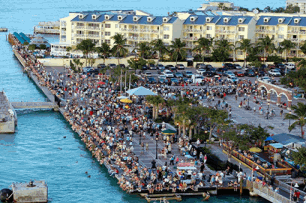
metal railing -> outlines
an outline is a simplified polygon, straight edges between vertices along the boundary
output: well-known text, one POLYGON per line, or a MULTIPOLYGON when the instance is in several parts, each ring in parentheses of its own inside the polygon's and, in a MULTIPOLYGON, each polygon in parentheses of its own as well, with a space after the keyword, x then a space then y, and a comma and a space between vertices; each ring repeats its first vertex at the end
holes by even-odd
POLYGON ((74 28, 79 29, 85 29, 85 26, 77 26, 74 28))
MULTIPOLYGON (((253 188, 256 189, 261 193, 264 193, 262 194, 257 194, 264 198, 269 200, 270 201, 274 202, 291 203, 290 199, 289 199, 270 189, 266 186, 264 186, 260 183, 256 182, 252 182, 253 188), (278 201, 275 201, 276 200, 278 201)), ((256 190, 253 192, 257 192, 256 190)))
POLYGON ((95 30, 100 30, 100 27, 88 26, 87 25, 86 29, 95 30))

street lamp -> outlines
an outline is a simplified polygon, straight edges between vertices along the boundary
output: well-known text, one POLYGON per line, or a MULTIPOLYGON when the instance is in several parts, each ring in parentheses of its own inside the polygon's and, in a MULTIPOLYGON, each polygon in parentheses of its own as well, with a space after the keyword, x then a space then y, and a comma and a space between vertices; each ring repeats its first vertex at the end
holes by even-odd
MULTIPOLYGON (((291 117, 291 115, 292 113, 290 109, 289 113, 291 117)), ((290 117, 289 119, 289 127, 290 125, 290 117)))
MULTIPOLYGON (((206 149, 206 139, 204 142, 204 146, 206 149)), ((205 131, 205 135, 207 135, 208 131, 206 129, 205 131)))
POLYGON ((157 145, 158 137, 156 137, 156 160, 158 158, 157 153, 157 145))
POLYGON ((267 118, 268 120, 269 112, 269 107, 270 103, 268 101, 267 105, 268 103, 268 107, 267 112, 268 110, 267 114, 267 118))

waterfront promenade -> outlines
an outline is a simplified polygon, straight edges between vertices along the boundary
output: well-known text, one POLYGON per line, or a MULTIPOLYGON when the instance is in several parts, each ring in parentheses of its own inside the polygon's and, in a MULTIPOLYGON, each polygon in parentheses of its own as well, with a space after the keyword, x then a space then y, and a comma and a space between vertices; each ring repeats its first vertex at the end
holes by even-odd
MULTIPOLYGON (((85 80, 80 77, 71 75, 71 78, 66 78, 63 73, 54 74, 58 77, 53 77, 52 73, 46 71, 42 65, 38 64, 34 64, 29 66, 34 74, 38 77, 40 86, 45 85, 55 96, 63 98, 63 105, 66 107, 59 109, 63 114, 74 130, 79 134, 86 145, 93 154, 101 163, 106 165, 110 173, 119 179, 120 187, 128 192, 147 190, 152 188, 155 191, 163 190, 169 188, 182 191, 205 188, 204 184, 211 187, 211 184, 207 180, 199 179, 198 174, 196 174, 194 187, 190 186, 180 185, 179 177, 175 177, 175 171, 171 174, 173 167, 165 166, 164 162, 170 162, 171 155, 166 155, 166 158, 158 158, 156 161, 161 168, 155 171, 149 169, 152 165, 152 160, 155 159, 155 137, 158 137, 161 129, 157 128, 157 124, 153 123, 144 117, 143 104, 143 100, 134 100, 134 103, 126 110, 125 105, 121 104, 116 101, 116 93, 110 85, 102 88, 98 86, 96 80, 85 80), (144 150, 139 144, 139 139, 142 135, 142 143, 148 143, 149 150, 144 150), (153 138, 146 133, 144 137, 142 132, 148 132, 155 130, 153 138), (130 124, 125 125, 128 120, 130 124), (140 126, 147 126, 146 128, 140 126)), ((188 149, 190 145, 187 140, 182 139, 179 146, 175 143, 171 143, 172 153, 179 157, 179 161, 186 159, 180 155, 179 148, 184 148, 188 149)), ((167 145, 159 138, 158 145, 158 150, 164 149, 167 145)), ((206 168, 204 172, 214 176, 216 172, 211 171, 206 168)))

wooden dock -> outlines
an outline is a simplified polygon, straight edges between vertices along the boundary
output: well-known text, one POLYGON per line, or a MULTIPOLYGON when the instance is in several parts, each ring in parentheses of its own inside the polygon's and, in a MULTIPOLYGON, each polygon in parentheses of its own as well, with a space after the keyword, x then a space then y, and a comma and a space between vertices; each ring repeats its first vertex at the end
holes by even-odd
POLYGON ((58 109, 58 107, 55 103, 51 102, 11 102, 11 103, 15 110, 16 109, 56 109, 54 110, 58 109))

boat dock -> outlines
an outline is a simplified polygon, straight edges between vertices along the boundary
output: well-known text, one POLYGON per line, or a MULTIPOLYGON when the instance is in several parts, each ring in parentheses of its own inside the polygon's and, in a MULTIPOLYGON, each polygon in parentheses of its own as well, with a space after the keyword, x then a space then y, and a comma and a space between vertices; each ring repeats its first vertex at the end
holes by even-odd
POLYGON ((51 102, 11 102, 11 103, 15 110, 16 109, 56 109, 54 110, 58 109, 58 107, 55 103, 51 102))
POLYGON ((4 91, 0 92, 0 133, 14 133, 15 131, 15 127, 17 124, 17 117, 16 113, 14 109, 10 103, 4 91))

